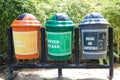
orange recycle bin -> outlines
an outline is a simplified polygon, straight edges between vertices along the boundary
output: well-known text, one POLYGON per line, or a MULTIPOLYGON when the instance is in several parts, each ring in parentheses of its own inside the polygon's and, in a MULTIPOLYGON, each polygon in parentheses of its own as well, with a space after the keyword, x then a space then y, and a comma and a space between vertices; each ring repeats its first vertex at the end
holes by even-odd
POLYGON ((37 18, 31 14, 27 13, 26 13, 24 14, 23 14, 19 16, 18 17, 17 19, 13 21, 11 25, 13 34, 13 38, 15 53, 16 58, 19 59, 24 59, 22 60, 29 59, 36 59, 41 55, 38 53, 41 53, 41 49, 39 48, 41 48, 40 43, 41 45, 40 40, 40 31, 41 25, 39 21, 35 19, 37 18))

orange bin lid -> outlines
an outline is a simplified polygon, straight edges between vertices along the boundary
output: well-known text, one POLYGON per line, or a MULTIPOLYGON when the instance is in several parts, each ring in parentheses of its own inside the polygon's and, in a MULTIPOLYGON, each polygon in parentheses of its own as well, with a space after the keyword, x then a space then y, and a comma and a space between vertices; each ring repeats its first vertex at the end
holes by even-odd
POLYGON ((18 17, 17 19, 13 21, 11 25, 12 27, 23 26, 41 26, 41 24, 36 18, 36 17, 31 14, 27 13, 25 13, 19 16, 18 17))

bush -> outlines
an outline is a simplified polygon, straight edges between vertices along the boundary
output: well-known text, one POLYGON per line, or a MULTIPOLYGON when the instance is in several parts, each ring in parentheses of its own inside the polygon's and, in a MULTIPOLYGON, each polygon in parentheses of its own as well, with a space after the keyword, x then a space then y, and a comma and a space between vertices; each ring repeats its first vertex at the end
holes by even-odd
POLYGON ((4 60, 4 63, 7 57, 7 49, 8 45, 7 40, 7 28, 11 26, 10 25, 14 19, 16 19, 17 16, 23 13, 27 13, 25 12, 30 13, 34 13, 35 7, 32 2, 34 1, 32 0, 25 0, 27 1, 21 0, 0 0, 0 13, 1 11, 0 19, 1 23, 0 21, 0 63, 3 63, 4 60))
POLYGON ((7 54, 7 46, 8 48, 7 39, 7 28, 11 26, 10 25, 14 19, 16 19, 18 15, 25 13, 30 13, 36 16, 39 21, 44 25, 47 19, 49 19, 50 15, 51 15, 57 12, 62 12, 68 14, 71 19, 76 23, 79 23, 82 18, 82 16, 84 16, 87 11, 89 7, 90 6, 87 6, 84 2, 84 0, 80 1, 78 0, 78 2, 74 1, 66 0, 67 1, 63 0, 45 0, 47 1, 41 0, 1 0, 0 3, 1 18, 0 19, 1 22, 0 27, 0 31, 1 29, 0 33, 1 37, 0 35, 0 61, 5 60, 6 60, 7 54), (72 3, 69 3, 70 2, 72 3))
POLYGON ((102 12, 106 19, 110 22, 110 26, 113 27, 114 33, 113 39, 114 41, 114 50, 119 56, 120 53, 117 52, 119 52, 119 48, 117 47, 120 47, 119 45, 120 43, 119 44, 120 36, 119 38, 120 32, 120 12, 119 14, 120 10, 120 1, 116 1, 112 3, 109 3, 109 5, 104 6, 103 10, 102 11, 102 12))

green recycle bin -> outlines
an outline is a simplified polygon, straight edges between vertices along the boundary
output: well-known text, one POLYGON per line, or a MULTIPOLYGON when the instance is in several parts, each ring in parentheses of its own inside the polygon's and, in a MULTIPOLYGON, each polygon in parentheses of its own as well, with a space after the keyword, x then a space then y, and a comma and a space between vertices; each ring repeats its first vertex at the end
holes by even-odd
POLYGON ((84 19, 81 21, 79 25, 80 29, 81 38, 82 46, 82 58, 89 59, 102 59, 106 58, 107 48, 107 38, 108 36, 107 31, 108 33, 107 29, 107 25, 109 24, 107 20, 103 18, 103 17, 100 13, 94 12, 91 13, 86 15, 85 15, 84 19))
POLYGON ((52 15, 48 21, 47 21, 45 25, 46 27, 47 37, 48 53, 49 58, 53 60, 67 60, 71 58, 72 48, 72 40, 73 30, 75 25, 66 14, 62 13, 56 13, 52 15))

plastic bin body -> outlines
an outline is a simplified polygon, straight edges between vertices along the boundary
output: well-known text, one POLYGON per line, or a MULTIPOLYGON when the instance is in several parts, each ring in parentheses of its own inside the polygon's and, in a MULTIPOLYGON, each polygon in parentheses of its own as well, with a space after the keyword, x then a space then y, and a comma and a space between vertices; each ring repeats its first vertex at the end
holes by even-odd
POLYGON ((19 16, 16 20, 14 20, 12 24, 11 23, 13 34, 13 38, 15 53, 16 58, 19 59, 25 59, 23 60, 28 59, 37 59, 40 55, 41 51, 40 34, 40 29, 41 25, 39 21, 36 20, 35 16, 34 16, 31 14, 25 13, 27 14, 23 14, 19 16))
POLYGON ((49 58, 55 60, 67 60, 71 58, 72 48, 72 39, 74 24, 68 17, 68 16, 62 13, 57 13, 53 15, 52 16, 46 23, 46 28, 47 38, 48 52, 49 58))
POLYGON ((84 20, 79 24, 80 30, 81 41, 82 47, 82 58, 87 59, 102 59, 106 58, 107 50, 107 39, 108 35, 107 26, 109 23, 104 19, 103 18, 99 13, 94 13, 96 12, 89 14, 85 16, 84 20))

